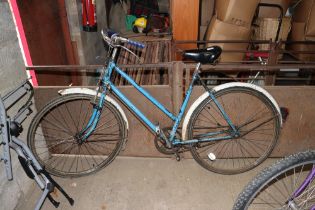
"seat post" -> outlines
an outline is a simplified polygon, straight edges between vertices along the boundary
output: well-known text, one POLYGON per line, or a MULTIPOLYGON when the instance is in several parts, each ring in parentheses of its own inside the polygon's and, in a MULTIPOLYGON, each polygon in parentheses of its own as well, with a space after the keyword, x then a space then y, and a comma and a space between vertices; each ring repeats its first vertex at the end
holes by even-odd
POLYGON ((199 79, 200 79, 200 75, 199 77, 201 63, 199 61, 196 66, 195 70, 192 77, 192 83, 190 84, 194 84, 195 81, 199 79))
POLYGON ((200 68, 201 64, 199 61, 196 66, 195 73, 194 71, 195 74, 199 73, 200 68))

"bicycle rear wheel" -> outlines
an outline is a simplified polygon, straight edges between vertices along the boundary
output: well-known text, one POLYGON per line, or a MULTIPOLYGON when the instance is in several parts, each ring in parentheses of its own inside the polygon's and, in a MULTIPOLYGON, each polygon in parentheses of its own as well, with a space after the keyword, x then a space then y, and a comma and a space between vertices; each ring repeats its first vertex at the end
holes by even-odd
MULTIPOLYGON (((268 98, 260 92, 250 88, 244 87, 232 87, 218 91, 214 95, 240 133, 240 137, 235 139, 215 141, 195 144, 191 146, 191 152, 194 159, 204 168, 211 171, 222 174, 235 174, 247 171, 255 167, 268 157, 275 146, 279 136, 280 128, 280 115, 276 108, 268 98)), ((211 137, 222 137, 228 135, 230 131, 228 124, 210 97, 208 97, 195 109, 188 124, 188 139, 197 139, 202 140, 210 137, 209 133, 222 132, 222 133, 211 137)))
POLYGON ((239 195, 234 205, 233 210, 242 210, 246 209, 253 210, 285 209, 289 210, 293 209, 306 210, 310 210, 315 208, 315 183, 314 179, 300 195, 291 201, 294 192, 300 187, 315 165, 315 151, 308 151, 292 155, 279 161, 261 172, 250 182, 248 184, 239 195))
POLYGON ((90 174, 97 171, 111 163, 121 150, 126 140, 127 131, 125 123, 120 113, 112 104, 105 102, 98 124, 95 130, 87 140, 82 143, 78 138, 78 133, 86 126, 93 111, 93 106, 91 102, 92 96, 84 94, 72 94, 59 97, 55 99, 48 104, 36 115, 31 124, 28 133, 28 144, 40 164, 50 173, 57 176, 66 177, 77 177, 90 174))

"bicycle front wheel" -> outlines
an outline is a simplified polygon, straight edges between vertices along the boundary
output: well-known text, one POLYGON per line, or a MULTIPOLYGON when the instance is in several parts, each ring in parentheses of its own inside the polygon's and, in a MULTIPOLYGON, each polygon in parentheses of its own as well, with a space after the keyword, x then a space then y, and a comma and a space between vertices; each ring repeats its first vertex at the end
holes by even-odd
MULTIPOLYGON (((211 171, 222 174, 235 174, 244 172, 253 168, 259 164, 269 156, 275 146, 279 136, 280 130, 280 115, 276 108, 268 98, 260 92, 250 88, 244 87, 233 87, 221 90, 215 93, 216 98, 240 134, 240 137, 228 140, 213 141, 202 143, 198 143, 191 146, 191 152, 194 159, 204 168, 211 171)), ((202 140, 217 137, 223 137, 231 133, 230 127, 218 108, 209 96, 197 107, 193 113, 188 125, 188 139, 197 139, 202 140), (215 135, 212 133, 220 133, 215 135)))
POLYGON ((92 96, 84 94, 70 94, 55 99, 48 104, 36 115, 31 124, 28 133, 28 144, 40 164, 50 173, 57 176, 66 177, 77 177, 90 174, 95 172, 106 166, 113 161, 120 151, 125 143, 127 134, 125 122, 116 107, 109 103, 105 102, 97 127, 88 139, 82 142, 78 136, 80 132, 86 126, 93 111, 92 96))
POLYGON ((283 210, 310 210, 315 208, 315 183, 314 178, 298 196, 293 196, 294 194, 300 187, 315 166, 315 151, 308 151, 292 155, 279 161, 261 172, 245 187, 238 197, 234 205, 233 210, 242 210, 246 209, 253 210, 268 210, 272 209, 283 210))

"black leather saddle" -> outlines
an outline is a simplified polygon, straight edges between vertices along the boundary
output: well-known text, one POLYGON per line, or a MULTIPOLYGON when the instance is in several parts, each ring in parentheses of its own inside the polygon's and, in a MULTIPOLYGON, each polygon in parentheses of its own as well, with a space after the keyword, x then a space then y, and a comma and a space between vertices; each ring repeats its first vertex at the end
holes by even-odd
POLYGON ((187 59, 202 63, 203 64, 212 64, 218 59, 222 52, 222 51, 221 47, 217 46, 213 46, 205 49, 202 49, 186 50, 183 55, 185 59, 187 59))

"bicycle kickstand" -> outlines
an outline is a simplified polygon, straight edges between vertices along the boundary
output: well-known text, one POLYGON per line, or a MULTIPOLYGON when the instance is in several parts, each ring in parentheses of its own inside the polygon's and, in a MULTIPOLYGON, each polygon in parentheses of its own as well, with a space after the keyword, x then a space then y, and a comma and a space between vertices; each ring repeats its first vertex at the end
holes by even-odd
POLYGON ((58 202, 52 197, 50 193, 51 193, 54 191, 55 187, 63 194, 70 204, 72 207, 74 203, 74 201, 63 189, 47 172, 43 169, 40 173, 41 173, 41 175, 45 180, 45 187, 43 192, 39 200, 38 200, 35 210, 40 209, 42 205, 46 198, 48 198, 51 203, 56 207, 54 208, 58 208, 60 204, 60 202, 58 202))

